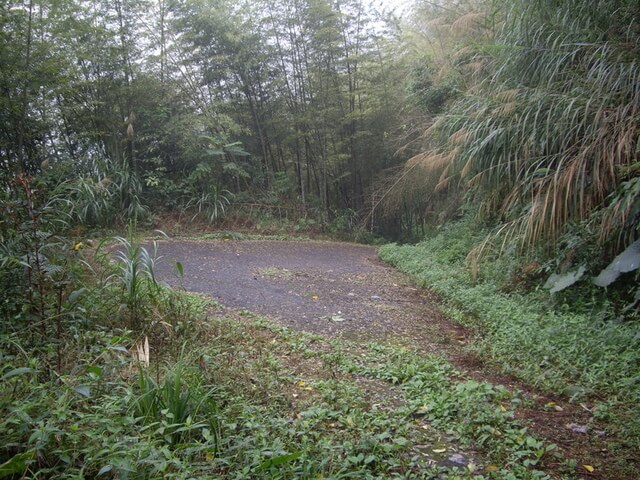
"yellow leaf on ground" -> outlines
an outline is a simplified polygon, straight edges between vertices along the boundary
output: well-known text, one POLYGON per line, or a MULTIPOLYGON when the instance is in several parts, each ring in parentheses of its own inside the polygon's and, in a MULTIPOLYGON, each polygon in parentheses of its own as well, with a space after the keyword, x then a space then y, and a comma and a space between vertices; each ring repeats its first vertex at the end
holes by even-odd
POLYGON ((582 465, 584 469, 590 473, 593 473, 595 469, 593 466, 584 464, 586 465, 582 465))
POLYGON ((499 470, 499 468, 495 465, 491 464, 484 468, 484 471, 487 472, 494 472, 499 470))

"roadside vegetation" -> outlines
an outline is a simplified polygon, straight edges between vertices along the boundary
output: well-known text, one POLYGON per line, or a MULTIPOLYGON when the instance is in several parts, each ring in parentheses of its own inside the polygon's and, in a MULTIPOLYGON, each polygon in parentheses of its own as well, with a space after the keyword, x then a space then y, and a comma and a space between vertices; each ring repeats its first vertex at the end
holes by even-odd
POLYGON ((624 317, 615 317, 615 312, 591 291, 593 297, 582 298, 582 309, 575 306, 580 303, 561 292, 552 294, 541 286, 534 290, 520 284, 528 279, 504 273, 511 267, 505 258, 487 260, 482 267, 482 278, 476 278, 465 260, 469 250, 482 234, 482 228, 472 219, 444 228, 431 238, 416 245, 386 245, 380 249, 381 257, 413 277, 418 285, 436 292, 444 301, 444 311, 454 320, 469 327, 478 334, 472 349, 493 367, 552 394, 579 403, 588 399, 595 402, 592 419, 610 424, 627 446, 638 449, 640 438, 638 402, 640 392, 637 374, 639 361, 637 323, 624 317))
MULTIPOLYGON (((535 479, 554 446, 537 440, 513 419, 513 409, 520 401, 517 393, 476 381, 458 382, 459 375, 443 358, 418 356, 404 348, 354 344, 300 334, 244 313, 226 313, 208 300, 160 285, 153 270, 159 255, 154 244, 142 246, 131 227, 126 237, 113 237, 108 247, 70 239, 63 219, 72 215, 50 200, 39 199, 34 185, 23 180, 19 197, 5 200, 10 215, 3 224, 3 289, 14 292, 3 299, 1 394, 2 425, 1 477, 192 478, 197 475, 223 478, 360 477, 427 478, 441 471, 450 478, 466 478, 477 473, 535 479), (474 456, 456 453, 462 444, 474 449, 474 456), (381 382, 372 392, 359 378, 381 382), (455 464, 443 461, 457 454, 455 464)), ((174 265, 179 279, 185 273, 181 264, 174 265)))
POLYGON ((417 67, 413 92, 426 118, 407 145, 415 152, 386 192, 378 213, 395 225, 399 240, 417 245, 392 244, 381 248, 381 257, 414 277, 417 283, 438 293, 446 303, 449 316, 477 331, 474 351, 493 366, 547 392, 562 395, 576 404, 592 400, 591 422, 605 421, 627 447, 638 449, 638 352, 640 328, 638 321, 637 191, 638 139, 637 130, 638 60, 637 6, 629 2, 497 2, 461 3, 447 10, 429 1, 418 10, 416 18, 430 18, 427 30, 416 29, 413 44, 422 46, 431 68, 417 67))
MULTIPOLYGON (((495 478, 540 478, 545 459, 555 463, 554 446, 536 439, 513 419, 513 410, 521 400, 518 393, 474 381, 458 382, 459 375, 443 358, 418 356, 405 348, 354 344, 291 331, 245 312, 227 312, 202 298, 160 285, 154 278, 155 255, 132 237, 115 239, 116 254, 107 254, 101 247, 85 248, 46 241, 47 265, 30 286, 37 302, 17 297, 23 309, 4 325, 2 340, 2 477, 189 478, 207 476, 219 478, 354 478, 427 478, 441 473, 450 478, 468 478, 482 474, 495 478), (473 449, 473 455, 458 453, 461 445, 473 449)), ((568 473, 576 467, 567 462, 563 467, 568 473)), ((184 272, 176 265, 177 276, 184 272)))

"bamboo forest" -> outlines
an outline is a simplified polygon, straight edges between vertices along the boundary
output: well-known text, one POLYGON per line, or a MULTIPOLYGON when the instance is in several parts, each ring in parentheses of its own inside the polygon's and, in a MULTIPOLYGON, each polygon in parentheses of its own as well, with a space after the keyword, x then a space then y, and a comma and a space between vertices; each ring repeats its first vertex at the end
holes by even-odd
POLYGON ((640 2, 627 0, 0 0, 0 479, 371 479, 636 480, 640 469, 640 2))

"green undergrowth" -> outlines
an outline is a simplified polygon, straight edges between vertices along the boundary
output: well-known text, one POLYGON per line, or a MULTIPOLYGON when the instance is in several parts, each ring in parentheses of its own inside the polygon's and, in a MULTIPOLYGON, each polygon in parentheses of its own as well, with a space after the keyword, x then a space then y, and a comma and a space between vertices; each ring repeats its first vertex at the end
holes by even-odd
POLYGON ((281 234, 266 234, 232 231, 219 231, 221 232, 206 233, 199 236, 196 238, 208 240, 234 240, 238 241, 243 240, 262 240, 285 241, 293 240, 300 241, 306 241, 311 240, 311 238, 303 235, 281 234))
POLYGON ((310 236, 303 233, 272 233, 266 234, 232 230, 223 230, 221 231, 197 234, 179 234, 180 237, 199 240, 232 240, 237 241, 250 240, 257 241, 261 240, 276 241, 352 241, 363 244, 381 244, 383 240, 366 235, 359 235, 343 234, 339 232, 331 232, 320 234, 314 234, 310 236))
MULTIPOLYGON (((402 423, 426 424, 439 435, 454 439, 457 444, 480 451, 485 461, 482 467, 469 462, 465 474, 477 478, 529 478, 545 478, 545 474, 535 467, 541 467, 543 458, 555 457, 555 445, 542 442, 515 420, 515 410, 522 402, 520 395, 503 387, 472 380, 462 380, 462 373, 453 368, 449 362, 439 356, 418 354, 404 347, 383 345, 376 343, 364 345, 346 341, 333 341, 329 350, 304 347, 304 355, 321 358, 325 370, 343 372, 354 378, 366 378, 379 381, 389 386, 397 386, 401 390, 403 404, 394 408, 402 423)), ((285 338, 301 334, 267 323, 257 322, 285 338)))
POLYGON ((62 375, 47 375, 36 357, 15 338, 2 337, 0 449, 0 477, 18 473, 26 478, 364 478, 489 478, 512 479, 543 478, 544 460, 555 457, 554 447, 538 440, 512 418, 520 400, 518 394, 484 382, 466 381, 441 357, 421 357, 403 348, 325 340, 281 327, 248 314, 229 318, 203 314, 201 299, 192 297, 191 329, 165 337, 149 335, 149 365, 132 357, 137 340, 129 329, 80 329, 67 345, 68 359, 76 365, 62 375), (461 447, 474 449, 462 465, 454 467, 441 464, 461 447), (378 382, 373 394, 366 382, 378 382))
MULTIPOLYGON (((308 212, 308 216, 296 215, 296 220, 269 214, 265 212, 245 212, 237 210, 215 222, 203 223, 193 219, 183 218, 177 219, 169 215, 156 217, 152 223, 158 228, 170 235, 191 238, 246 240, 307 240, 311 239, 349 241, 367 244, 380 244, 385 243, 383 239, 361 228, 359 219, 356 213, 350 210, 332 210, 328 215, 322 215, 319 211, 308 212)), ((282 206, 283 210, 290 210, 286 207, 282 206)), ((235 210, 232 203, 231 210, 235 210)))
MULTIPOLYGON (((235 241, 316 241, 353 241, 363 244, 382 244, 380 239, 367 236, 357 236, 343 235, 332 232, 324 234, 315 234, 311 236, 300 233, 288 234, 290 233, 272 233, 266 234, 232 230, 224 230, 220 231, 203 233, 180 233, 176 235, 181 238, 196 240, 212 240, 235 241)), ((153 237, 152 233, 146 236, 150 238, 153 237)))
MULTIPOLYGON (((640 327, 637 322, 609 318, 596 308, 592 314, 586 311, 574 313, 568 308, 554 305, 548 293, 537 291, 507 293, 489 274, 479 281, 473 281, 469 270, 465 266, 465 258, 475 240, 462 223, 449 228, 417 245, 385 245, 380 250, 380 255, 384 260, 411 275, 419 285, 438 293, 446 302, 446 310, 456 321, 476 327, 480 333, 478 342, 474 348, 505 372, 515 375, 530 384, 576 400, 594 399, 597 404, 593 418, 611 424, 631 446, 640 446, 640 427, 638 406, 640 400, 640 327)), ((498 269, 505 266, 499 262, 488 268, 498 269)))
POLYGON ((262 233, 238 230, 222 230, 211 232, 200 232, 196 230, 190 230, 186 229, 179 232, 169 232, 169 235, 165 235, 159 234, 157 230, 142 231, 139 236, 148 240, 153 239, 162 240, 168 237, 192 240, 212 240, 235 241, 257 241, 261 240, 278 241, 309 241, 313 239, 309 236, 301 234, 275 233, 270 233, 266 234, 262 233))

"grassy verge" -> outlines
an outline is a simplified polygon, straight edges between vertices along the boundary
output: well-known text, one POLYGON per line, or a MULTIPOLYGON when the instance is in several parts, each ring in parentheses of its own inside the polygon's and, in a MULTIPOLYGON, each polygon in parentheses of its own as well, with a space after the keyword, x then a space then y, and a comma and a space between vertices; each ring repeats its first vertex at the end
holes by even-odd
POLYGON ((640 444, 640 426, 638 405, 640 401, 640 328, 637 323, 619 321, 585 313, 573 313, 552 308, 547 295, 539 292, 528 293, 506 293, 488 277, 479 282, 474 282, 464 264, 464 258, 472 242, 464 224, 447 229, 434 237, 414 246, 386 245, 379 250, 383 259, 414 277, 417 283, 438 293, 448 302, 449 312, 459 321, 468 323, 470 318, 479 330, 481 339, 476 347, 483 356, 490 359, 505 372, 515 375, 530 384, 576 399, 598 399, 593 419, 606 421, 615 427, 629 445, 637 448, 640 444))
POLYGON ((296 221, 272 215, 267 212, 236 212, 213 223, 202 222, 195 218, 171 215, 161 215, 153 219, 153 227, 173 236, 192 237, 214 239, 249 240, 307 240, 311 239, 324 240, 352 241, 367 244, 380 244, 385 243, 383 239, 360 229, 356 214, 348 209, 344 211, 333 211, 328 219, 320 220, 320 215, 316 212, 316 220, 312 215, 300 217, 296 221))
POLYGON ((164 341, 150 339, 150 365, 146 368, 127 353, 134 342, 128 331, 83 332, 72 347, 76 368, 70 373, 46 380, 39 378, 39 367, 26 351, 6 363, 1 391, 4 470, 29 476, 132 478, 189 478, 198 477, 235 478, 433 478, 441 473, 449 478, 544 478, 538 467, 553 451, 553 446, 542 444, 513 419, 513 410, 520 400, 516 394, 484 383, 455 381, 458 374, 440 357, 421 358, 406 349, 328 341, 286 329, 257 318, 200 318, 191 319, 197 326, 175 351, 164 341), (459 453, 460 446, 476 448, 473 454, 459 453), (447 459, 457 454, 456 466, 447 459))
POLYGON ((197 236, 196 239, 213 240, 232 240, 236 241, 245 240, 261 240, 284 241, 289 241, 293 240, 300 241, 308 241, 312 238, 303 235, 283 234, 268 234, 252 233, 232 231, 221 231, 219 232, 207 233, 197 236))

